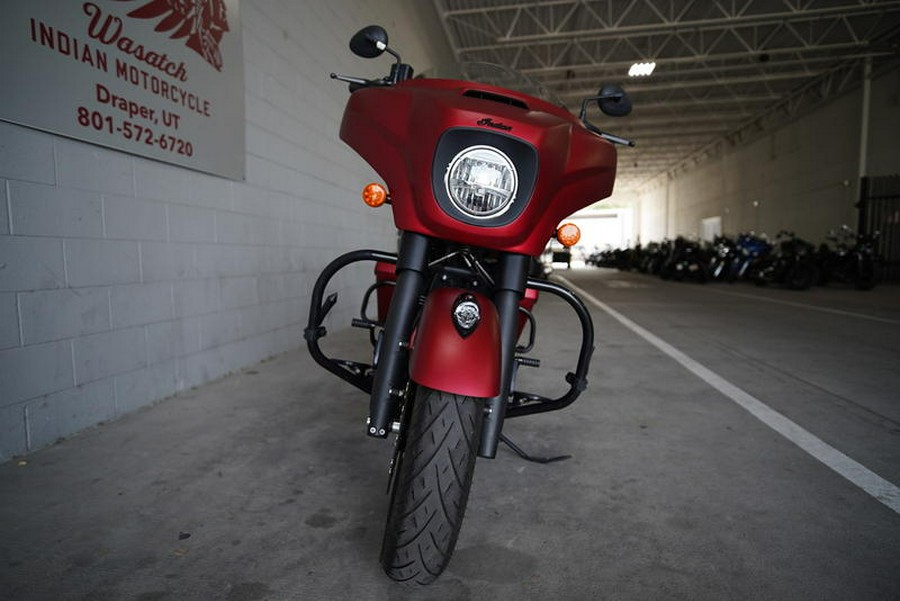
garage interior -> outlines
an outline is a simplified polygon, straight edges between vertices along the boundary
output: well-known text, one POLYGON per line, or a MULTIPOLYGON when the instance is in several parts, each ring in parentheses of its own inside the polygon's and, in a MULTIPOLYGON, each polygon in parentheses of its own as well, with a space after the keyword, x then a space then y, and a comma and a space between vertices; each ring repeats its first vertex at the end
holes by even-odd
MULTIPOLYGON (((392 46, 426 78, 450 72, 457 61, 493 61, 524 72, 560 97, 571 110, 606 82, 626 88, 635 110, 618 120, 591 115, 604 129, 637 142, 620 150, 615 193, 579 218, 597 224, 596 247, 706 236, 705 223, 726 234, 788 230, 817 243, 841 224, 880 230, 883 241, 900 240, 897 182, 900 177, 900 2, 746 0, 739 2, 436 0, 432 2, 337 0, 328 3, 245 0, 238 3, 244 79, 245 178, 227 179, 0 120, 0 598, 9 599, 764 599, 900 599, 900 275, 885 247, 886 279, 870 291, 824 286, 800 292, 777 287, 669 282, 640 273, 580 266, 554 273, 584 294, 593 315, 597 347, 586 393, 566 411, 508 421, 504 433, 534 455, 572 455, 547 466, 525 462, 504 447, 495 460, 479 460, 462 534, 448 572, 427 590, 401 588, 383 577, 377 559, 388 499, 384 493, 391 444, 364 436, 365 396, 313 365, 303 339, 312 284, 325 264, 348 249, 395 247, 397 235, 389 213, 359 203, 359 190, 378 176, 337 137, 348 89, 328 74, 381 75, 385 62, 360 60, 346 49, 351 34, 371 22, 386 26, 392 46), (867 196, 891 206, 875 224, 861 210, 867 196), (652 75, 629 78, 630 64, 654 60, 652 75)), ((557 301, 542 298, 536 310, 542 368, 524 373, 537 387, 554 385, 572 361, 576 328, 557 301)), ((360 333, 348 327, 372 274, 361 269, 337 282, 342 300, 329 315, 325 343, 344 353, 360 352, 360 333)))

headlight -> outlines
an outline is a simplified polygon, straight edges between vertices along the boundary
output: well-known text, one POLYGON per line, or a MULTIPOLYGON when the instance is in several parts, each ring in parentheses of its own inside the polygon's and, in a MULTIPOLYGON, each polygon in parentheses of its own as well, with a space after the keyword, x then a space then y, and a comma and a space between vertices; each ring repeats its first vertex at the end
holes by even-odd
POLYGON ((518 176, 514 165, 507 155, 495 148, 481 145, 468 147, 460 152, 450 161, 445 177, 445 184, 448 195, 455 206, 464 213, 475 218, 488 218, 500 215, 508 210, 516 194, 518 186, 518 176))

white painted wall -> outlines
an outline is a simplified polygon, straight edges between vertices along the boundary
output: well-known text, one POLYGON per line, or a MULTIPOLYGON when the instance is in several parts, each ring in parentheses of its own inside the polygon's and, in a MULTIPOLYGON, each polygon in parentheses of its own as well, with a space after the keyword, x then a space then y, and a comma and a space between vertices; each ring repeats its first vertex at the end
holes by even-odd
MULTIPOLYGON (((346 41, 359 27, 376 22, 388 27, 392 45, 421 72, 448 61, 449 52, 430 4, 396 0, 333 0, 329 1, 243 0, 241 5, 246 85, 246 182, 234 182, 0 122, 0 461, 45 445, 67 435, 302 344, 311 286, 325 262, 354 247, 394 248, 395 238, 389 212, 366 209, 359 199, 360 187, 377 176, 337 138, 347 88, 327 77, 331 71, 371 77, 388 72, 389 59, 366 61, 350 55, 346 41)), ((362 267, 336 285, 346 303, 336 308, 330 324, 347 324, 370 277, 362 267)))
POLYGON ((629 208, 613 208, 609 209, 592 209, 580 211, 563 221, 570 222, 578 226, 581 232, 580 240, 576 248, 588 254, 595 251, 627 247, 637 242, 633 237, 633 210, 629 208))
MULTIPOLYGON (((702 220, 721 215, 723 233, 730 234, 751 230, 772 236, 782 229, 793 230, 800 236, 818 244, 828 231, 845 223, 855 227, 860 145, 862 91, 857 90, 841 97, 803 118, 767 134, 749 145, 732 149, 669 180, 657 181, 639 196, 640 238, 646 242, 679 235, 702 235, 702 220)), ((897 141, 900 137, 900 68, 872 81, 871 122, 868 145, 868 175, 886 175, 900 173, 900 154, 897 150, 897 141)))

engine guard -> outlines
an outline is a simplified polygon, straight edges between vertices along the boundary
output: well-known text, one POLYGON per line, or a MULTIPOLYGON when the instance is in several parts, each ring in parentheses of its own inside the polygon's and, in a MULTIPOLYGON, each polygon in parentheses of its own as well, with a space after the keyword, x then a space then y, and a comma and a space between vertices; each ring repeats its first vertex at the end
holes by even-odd
MULTIPOLYGON (((454 288, 436 289, 429 297, 429 306, 434 314, 435 326, 419 326, 419 341, 411 340, 417 363, 413 379, 423 385, 470 396, 489 397, 499 392, 499 356, 494 358, 500 347, 499 341, 481 346, 472 343, 479 339, 460 342, 452 322, 452 303, 462 290, 454 288), (445 370, 444 361, 433 359, 440 356, 442 344, 451 345, 457 367, 445 370), (481 373, 486 365, 496 366, 497 376, 481 373), (473 377, 468 376, 476 369, 480 375, 473 377), (463 380, 469 378, 469 384, 464 386, 463 380)), ((319 340, 327 334, 323 323, 326 316, 337 301, 337 292, 325 296, 325 290, 332 277, 343 268, 360 260, 381 264, 374 289, 379 291, 379 316, 387 310, 394 281, 393 265, 399 260, 396 254, 370 250, 357 250, 342 255, 327 265, 317 280, 313 290, 308 321, 304 334, 312 358, 322 367, 368 394, 372 393, 374 365, 332 358, 325 355, 319 345, 319 340)), ((572 404, 586 387, 594 340, 593 323, 589 312, 584 304, 573 292, 558 284, 545 280, 529 279, 522 308, 526 310, 533 306, 538 291, 552 294, 564 301, 573 309, 581 324, 582 336, 576 369, 564 378, 569 387, 560 397, 552 398, 516 390, 512 391, 504 418, 518 417, 562 409, 572 404)), ((487 301, 480 304, 490 316, 486 318, 490 324, 484 331, 499 329, 499 320, 494 303, 487 301)), ((354 319, 352 324, 371 329, 380 323, 368 320, 363 309, 361 319, 354 319)))
POLYGON ((496 396, 500 392, 501 362, 501 350, 499 317, 495 306, 491 300, 482 294, 458 288, 439 288, 432 291, 427 297, 420 322, 411 340, 410 377, 416 383, 429 388, 471 397, 488 398, 496 396), (462 334, 457 330, 453 314, 455 306, 461 297, 470 297, 480 307, 480 320, 471 331, 462 334))
MULTIPOLYGON (((342 269, 354 263, 365 261, 388 264, 392 266, 397 262, 397 255, 375 250, 359 250, 346 253, 329 263, 319 276, 313 289, 310 307, 308 324, 304 331, 304 337, 307 342, 308 349, 313 359, 325 369, 367 393, 372 393, 372 365, 327 357, 320 347, 319 340, 327 335, 327 331, 323 323, 326 317, 337 301, 337 292, 325 297, 325 290, 332 277, 342 269)), ((359 320, 361 326, 373 325, 365 318, 363 310, 363 319, 359 320)), ((357 326, 357 319, 352 323, 357 326)))

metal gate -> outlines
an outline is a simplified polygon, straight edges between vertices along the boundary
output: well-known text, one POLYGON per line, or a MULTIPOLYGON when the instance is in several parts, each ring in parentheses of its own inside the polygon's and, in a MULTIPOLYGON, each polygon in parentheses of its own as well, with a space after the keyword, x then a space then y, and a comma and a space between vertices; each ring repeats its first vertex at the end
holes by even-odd
POLYGON ((866 177, 862 179, 860 194, 858 232, 868 234, 879 232, 878 248, 883 261, 883 281, 900 281, 900 175, 879 177, 866 177))

